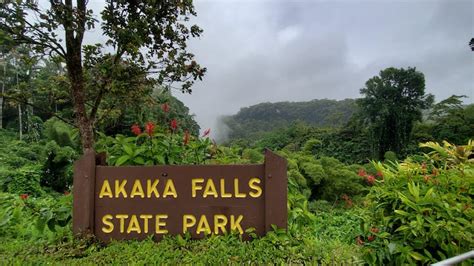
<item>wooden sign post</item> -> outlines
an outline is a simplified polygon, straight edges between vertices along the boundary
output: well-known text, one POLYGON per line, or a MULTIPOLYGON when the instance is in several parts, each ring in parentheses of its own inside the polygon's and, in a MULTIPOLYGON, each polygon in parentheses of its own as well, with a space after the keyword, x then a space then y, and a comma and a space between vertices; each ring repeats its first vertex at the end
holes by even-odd
POLYGON ((175 235, 189 232, 193 238, 201 238, 208 234, 222 234, 235 231, 247 237, 245 230, 253 227, 258 235, 262 235, 271 230, 271 225, 287 229, 287 191, 286 160, 266 149, 264 164, 243 165, 129 166, 112 167, 105 165, 105 157, 91 152, 85 154, 74 164, 74 176, 73 231, 75 235, 93 234, 103 241, 126 239, 143 239, 152 234, 158 240, 167 234, 175 235))

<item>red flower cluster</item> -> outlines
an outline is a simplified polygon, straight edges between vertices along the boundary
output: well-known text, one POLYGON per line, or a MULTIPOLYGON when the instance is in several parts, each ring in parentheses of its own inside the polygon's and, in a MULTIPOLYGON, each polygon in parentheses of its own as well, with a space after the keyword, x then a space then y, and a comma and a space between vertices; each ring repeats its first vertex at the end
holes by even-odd
POLYGON ((362 240, 360 236, 359 235, 356 239, 357 246, 358 245, 364 245, 364 241, 362 240))
POLYGON ((369 174, 366 178, 367 183, 371 185, 372 185, 374 184, 376 179, 375 178, 374 176, 370 175, 369 174))
POLYGON ((373 235, 369 235, 371 236, 368 236, 367 240, 370 242, 373 242, 371 241, 375 240, 375 236, 373 235))
POLYGON ((378 233, 379 231, 379 229, 375 227, 373 227, 369 230, 373 233, 378 233))
POLYGON ((162 109, 165 113, 169 112, 170 108, 168 104, 166 103, 164 103, 164 105, 163 103, 161 107, 162 109))
POLYGON ((175 131, 177 129, 178 125, 178 124, 176 119, 172 119, 170 122, 170 126, 173 131, 175 131))
POLYGON ((202 137, 206 137, 210 135, 210 133, 211 129, 209 128, 207 129, 203 132, 203 133, 202 137))
POLYGON ((189 131, 187 130, 186 129, 183 140, 183 144, 186 145, 189 143, 190 135, 189 131))
POLYGON ((134 124, 133 126, 132 124, 131 130, 134 134, 138 136, 138 135, 142 134, 142 132, 140 126, 138 124, 134 124))
POLYGON ((24 200, 28 199, 29 195, 27 194, 20 194, 20 198, 23 200, 24 200))
POLYGON ((145 130, 148 135, 151 136, 153 135, 153 133, 155 126, 152 122, 147 122, 147 124, 145 126, 145 130))
MULTIPOLYGON (((375 184, 376 178, 372 175, 368 175, 363 168, 358 171, 358 176, 367 178, 366 179, 366 182, 370 185, 371 185, 375 184)), ((383 177, 383 173, 380 171, 378 171, 376 175, 378 177, 383 177)))

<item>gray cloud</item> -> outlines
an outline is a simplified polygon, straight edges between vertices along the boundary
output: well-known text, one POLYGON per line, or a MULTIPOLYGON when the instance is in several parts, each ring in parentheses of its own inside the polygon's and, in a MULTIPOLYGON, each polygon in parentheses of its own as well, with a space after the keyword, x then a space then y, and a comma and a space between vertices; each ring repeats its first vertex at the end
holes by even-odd
MULTIPOLYGON (((433 93, 439 101, 453 94, 465 94, 471 97, 467 102, 473 102, 474 66, 474 53, 470 51, 467 42, 474 36, 473 21, 473 2, 457 0, 449 1, 338 1, 242 1, 198 1, 196 5, 198 16, 192 20, 204 29, 204 35, 198 40, 193 40, 190 46, 200 62, 208 68, 208 73, 204 80, 194 86, 192 95, 175 94, 196 114, 197 120, 203 128, 217 128, 217 119, 220 115, 236 113, 241 107, 267 101, 300 101, 322 98, 342 99, 359 97, 359 89, 363 87, 366 80, 377 74, 380 70, 390 66, 399 67, 415 66, 426 75, 427 92, 433 93)), ((217 138, 220 132, 214 132, 217 138)))

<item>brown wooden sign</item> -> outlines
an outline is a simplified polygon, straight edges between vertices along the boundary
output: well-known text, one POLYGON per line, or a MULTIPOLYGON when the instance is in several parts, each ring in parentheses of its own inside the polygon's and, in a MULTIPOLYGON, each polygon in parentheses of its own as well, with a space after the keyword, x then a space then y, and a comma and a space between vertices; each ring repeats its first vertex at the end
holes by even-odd
POLYGON ((287 229, 287 180, 285 159, 267 150, 264 164, 254 165, 200 165, 178 166, 130 166, 116 167, 104 166, 105 157, 97 155, 93 152, 87 153, 74 164, 74 177, 73 230, 75 234, 84 234, 93 233, 101 240, 107 242, 113 239, 143 239, 152 234, 158 240, 167 234, 175 235, 189 232, 193 238, 201 238, 208 234, 223 234, 233 230, 247 237, 245 230, 253 227, 258 235, 262 235, 271 230, 271 225, 287 229))

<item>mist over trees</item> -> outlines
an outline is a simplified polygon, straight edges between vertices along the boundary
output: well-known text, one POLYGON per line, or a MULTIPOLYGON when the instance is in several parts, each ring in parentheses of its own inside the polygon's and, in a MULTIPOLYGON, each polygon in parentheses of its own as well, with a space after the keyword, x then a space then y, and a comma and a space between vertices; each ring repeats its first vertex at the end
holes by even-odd
POLYGON ((223 117, 220 122, 230 129, 228 139, 247 138, 255 137, 276 129, 282 129, 289 126, 297 121, 303 122, 309 125, 320 127, 339 127, 347 123, 357 108, 356 103, 354 99, 346 99, 341 101, 325 99, 317 99, 306 102, 291 102, 263 103, 243 108, 235 115, 223 117))

